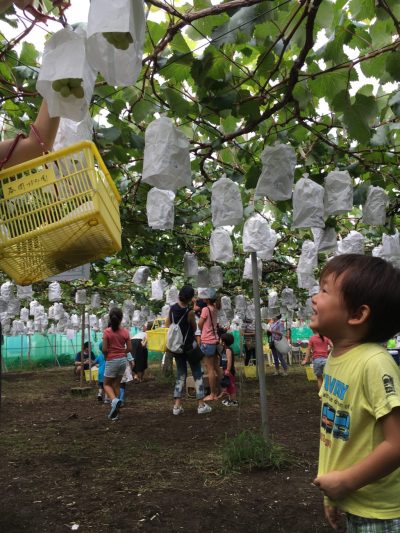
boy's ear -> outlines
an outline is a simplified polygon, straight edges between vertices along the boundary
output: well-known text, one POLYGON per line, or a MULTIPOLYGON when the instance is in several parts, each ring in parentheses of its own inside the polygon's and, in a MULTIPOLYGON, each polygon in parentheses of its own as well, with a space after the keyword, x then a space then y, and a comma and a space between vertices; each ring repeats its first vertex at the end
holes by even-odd
POLYGON ((348 324, 351 325, 361 325, 366 323, 370 317, 371 313, 370 307, 367 305, 363 305, 359 307, 359 308, 348 320, 348 324))

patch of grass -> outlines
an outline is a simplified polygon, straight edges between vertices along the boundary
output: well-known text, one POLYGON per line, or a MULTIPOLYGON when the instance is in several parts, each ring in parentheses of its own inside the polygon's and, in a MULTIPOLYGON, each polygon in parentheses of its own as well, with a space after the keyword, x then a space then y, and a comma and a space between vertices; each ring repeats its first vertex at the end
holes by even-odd
POLYGON ((242 470, 268 470, 266 469, 280 470, 294 463, 294 461, 288 450, 282 446, 270 440, 265 440, 261 434, 246 430, 232 438, 226 437, 222 452, 222 473, 225 474, 242 470))

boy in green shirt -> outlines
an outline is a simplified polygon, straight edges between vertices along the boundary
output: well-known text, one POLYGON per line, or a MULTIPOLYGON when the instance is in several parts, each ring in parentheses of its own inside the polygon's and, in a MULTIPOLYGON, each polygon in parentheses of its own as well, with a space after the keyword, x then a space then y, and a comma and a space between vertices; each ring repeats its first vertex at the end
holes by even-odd
POLYGON ((320 292, 313 297, 313 315, 309 326, 333 341, 333 350, 326 364, 323 384, 320 393, 322 403, 321 416, 319 470, 314 483, 324 493, 325 515, 331 526, 337 529, 341 510, 346 513, 348 531, 360 533, 400 533, 400 372, 393 359, 381 345, 400 330, 400 315, 398 311, 400 299, 400 270, 380 258, 345 253, 330 260, 321 274, 320 292))

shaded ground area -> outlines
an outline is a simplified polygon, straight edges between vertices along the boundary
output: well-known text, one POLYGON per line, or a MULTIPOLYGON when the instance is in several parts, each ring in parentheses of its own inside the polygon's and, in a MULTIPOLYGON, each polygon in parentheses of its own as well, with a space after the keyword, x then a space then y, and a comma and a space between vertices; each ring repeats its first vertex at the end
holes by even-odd
POLYGON ((184 414, 175 418, 171 413, 173 385, 152 368, 145 383, 129 386, 126 405, 118 422, 107 421, 108 407, 98 403, 94 393, 87 398, 71 396, 70 388, 75 385, 70 368, 24 373, 6 374, 3 383, 4 398, 0 414, 0 531, 5 533, 22 532, 67 532, 77 523, 81 532, 201 532, 322 532, 330 529, 323 519, 322 497, 310 483, 316 471, 319 407, 315 383, 307 382, 303 369, 297 369, 289 378, 267 376, 269 423, 274 440, 288 447, 294 453, 295 463, 282 472, 265 471, 239 473, 226 476, 221 475, 221 452, 225 436, 235 435, 245 429, 258 429, 260 424, 257 381, 240 379, 239 410, 217 404, 210 415, 197 415, 194 400, 186 400, 184 414))

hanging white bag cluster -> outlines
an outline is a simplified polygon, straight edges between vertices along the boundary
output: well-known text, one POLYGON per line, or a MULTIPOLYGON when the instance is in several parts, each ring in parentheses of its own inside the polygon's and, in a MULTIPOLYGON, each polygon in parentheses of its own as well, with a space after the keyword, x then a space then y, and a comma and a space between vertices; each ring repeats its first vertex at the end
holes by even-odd
POLYGON ((174 228, 174 205, 175 193, 169 190, 165 190, 154 187, 148 192, 147 199, 146 208, 148 224, 152 229, 167 230, 174 228))
POLYGON ((210 239, 210 260, 213 261, 225 263, 233 260, 233 247, 229 232, 221 227, 217 227, 212 233, 210 239))
POLYGON ((352 230, 346 237, 338 242, 338 254, 345 254, 349 253, 354 254, 364 254, 364 236, 360 233, 356 231, 352 230))
POLYGON ((261 250, 265 250, 270 234, 270 229, 266 220, 261 215, 257 214, 247 219, 244 225, 242 239, 244 252, 257 252, 261 250))
POLYGON ((262 170, 255 192, 255 197, 266 196, 270 199, 276 201, 283 201, 291 198, 294 180, 294 173, 296 162, 296 153, 290 145, 278 144, 272 146, 266 146, 261 154, 261 158, 263 165, 262 170))
POLYGON ((184 273, 185 277, 193 277, 197 276, 198 272, 198 262, 197 258, 194 253, 185 252, 184 257, 184 273))
POLYGON ((191 169, 190 164, 189 141, 187 137, 175 126, 171 119, 166 117, 162 117, 150 123, 146 129, 145 136, 145 143, 143 167, 142 182, 161 189, 175 191, 181 187, 191 187, 191 169))
POLYGON ((334 170, 328 174, 325 180, 324 205, 325 215, 326 216, 336 215, 346 213, 352 209, 353 205, 353 192, 352 179, 347 171, 334 170))
POLYGON ((91 0, 88 18, 87 37, 88 35, 87 48, 88 60, 92 66, 100 72, 109 85, 130 86, 134 84, 139 76, 142 65, 142 59, 145 31, 145 21, 143 0, 91 0))
POLYGON ((292 228, 312 228, 310 227, 324 228, 325 224, 323 219, 324 213, 324 188, 307 177, 305 174, 295 185, 293 195, 293 219, 292 228))
POLYGON ((215 228, 222 226, 239 224, 242 220, 243 216, 243 206, 239 187, 237 183, 226 177, 222 177, 213 184, 212 189, 211 204, 212 218, 212 222, 215 228))
POLYGON ((368 224, 373 226, 384 225, 386 221, 386 208, 388 204, 388 197, 386 192, 380 187, 369 186, 368 191, 367 198, 362 210, 362 219, 365 224, 368 224))
POLYGON ((75 31, 65 28, 52 35, 46 44, 37 83, 37 89, 41 96, 46 99, 50 117, 60 116, 77 121, 83 120, 86 115, 93 93, 97 72, 88 64, 86 53, 86 32, 80 28, 75 31))

